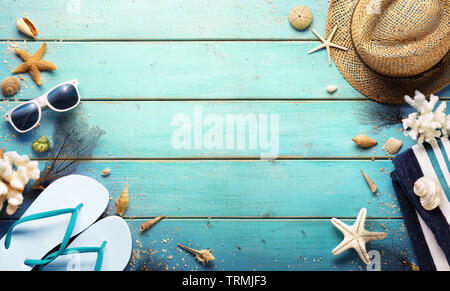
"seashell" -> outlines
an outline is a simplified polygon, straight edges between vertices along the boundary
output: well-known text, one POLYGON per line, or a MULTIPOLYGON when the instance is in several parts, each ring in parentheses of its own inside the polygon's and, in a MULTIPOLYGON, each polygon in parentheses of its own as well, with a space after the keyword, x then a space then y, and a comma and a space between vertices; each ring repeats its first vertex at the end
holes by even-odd
POLYGON ((363 148, 369 148, 376 145, 378 143, 375 140, 367 136, 363 135, 359 135, 355 137, 351 140, 353 141, 359 146, 363 148))
POLYGON ((9 77, 5 79, 4 80, 1 85, 2 93, 6 96, 10 96, 15 94, 20 90, 21 84, 19 80, 15 77, 9 77))
POLYGON ((418 179, 414 184, 414 193, 420 197, 420 202, 424 209, 428 210, 432 210, 438 207, 440 203, 443 193, 444 193, 442 188, 438 181, 434 178, 425 176, 418 179))
POLYGON ((330 85, 326 87, 326 90, 329 91, 327 92, 331 94, 335 92, 336 90, 337 92, 338 87, 333 85, 330 85))
POLYGON ((179 244, 176 245, 181 248, 194 254, 195 254, 195 258, 204 265, 210 262, 211 261, 215 260, 215 258, 210 251, 211 250, 204 249, 200 250, 196 250, 179 244))
POLYGON ((166 217, 165 215, 162 215, 142 223, 141 223, 139 231, 142 232, 149 228, 158 222, 162 219, 166 217))
POLYGON ((33 24, 28 18, 24 17, 22 18, 20 18, 16 19, 16 25, 17 29, 26 35, 30 37, 35 38, 38 32, 37 31, 37 30, 33 24))
POLYGON ((376 192, 377 188, 376 184, 365 174, 363 170, 361 170, 361 172, 372 193, 376 192))
POLYGON ((45 152, 49 150, 51 144, 48 138, 44 135, 39 138, 32 143, 32 149, 36 152, 41 153, 45 152))
POLYGON ((4 155, 5 148, 3 146, 0 150, 0 159, 3 159, 4 155))
POLYGON ((312 15, 309 9, 305 6, 295 6, 290 12, 288 17, 290 22, 291 26, 298 30, 303 30, 309 27, 311 23, 312 19, 312 15))
POLYGON ((115 207, 116 213, 122 216, 129 202, 129 196, 128 187, 128 183, 127 183, 124 188, 122 192, 115 202, 115 207))
POLYGON ((107 168, 103 170, 102 169, 101 174, 103 176, 107 176, 111 173, 111 169, 109 168, 107 168))
POLYGON ((383 149, 385 151, 388 153, 392 154, 396 154, 399 151, 403 144, 402 141, 396 139, 392 137, 384 144, 383 149))

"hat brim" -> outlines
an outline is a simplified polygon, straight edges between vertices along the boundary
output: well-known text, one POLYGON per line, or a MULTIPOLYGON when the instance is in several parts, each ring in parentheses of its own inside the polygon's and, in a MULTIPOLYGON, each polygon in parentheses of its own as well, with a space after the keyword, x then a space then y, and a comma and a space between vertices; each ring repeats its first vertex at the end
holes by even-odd
POLYGON ((426 95, 435 94, 450 84, 450 56, 449 52, 435 67, 417 76, 410 78, 392 78, 385 76, 379 74, 366 65, 359 57, 353 45, 351 35, 351 23, 353 12, 359 0, 332 0, 330 4, 327 17, 326 30, 327 36, 331 33, 335 26, 339 26, 332 41, 337 44, 348 48, 348 51, 336 49, 331 49, 331 55, 337 67, 345 79, 358 91, 368 98, 382 103, 393 104, 399 104, 404 103, 404 96, 407 95, 413 96, 416 89, 426 95))

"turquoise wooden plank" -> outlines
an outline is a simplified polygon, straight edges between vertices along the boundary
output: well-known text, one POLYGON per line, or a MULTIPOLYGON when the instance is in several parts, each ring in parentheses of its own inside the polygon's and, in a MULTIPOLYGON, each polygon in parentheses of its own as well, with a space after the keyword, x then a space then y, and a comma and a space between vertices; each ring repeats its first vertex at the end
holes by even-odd
MULTIPOLYGON (((76 78, 80 80, 80 88, 83 99, 109 99, 124 98, 141 99, 278 99, 365 98, 345 81, 335 66, 329 67, 325 50, 311 55, 306 54, 311 49, 319 44, 315 42, 258 42, 149 42, 49 42, 45 59, 58 65, 58 71, 42 73, 43 85, 40 89, 32 82, 27 74, 22 74, 26 79, 24 88, 16 97, 22 99, 35 98, 61 82, 76 78), (334 94, 327 93, 326 87, 331 84, 337 85, 340 89, 334 94)), ((11 44, 7 42, 0 42, 0 78, 11 76, 9 72, 22 62, 11 50, 11 44)), ((27 42, 26 47, 31 53, 41 46, 41 42, 27 42)))
MULTIPOLYGON (((400 125, 388 128, 376 128, 371 124, 362 123, 358 115, 364 114, 369 102, 201 102, 176 102, 134 101, 132 102, 85 102, 78 108, 76 114, 89 123, 99 127, 106 131, 93 155, 97 158, 219 158, 264 158, 270 154, 277 158, 290 158, 359 157, 370 158, 374 156, 387 158, 382 149, 383 142, 392 136, 404 141, 404 150, 415 143, 408 137, 404 137, 400 129, 400 125), (350 140, 361 132, 373 137, 380 143, 371 149, 361 150, 350 140), (239 117, 249 117, 254 127, 248 128, 248 122, 243 121, 242 126, 232 120, 239 117), (237 131, 242 142, 238 144, 237 131), (187 138, 181 139, 177 134, 182 134, 187 138), (204 124, 198 119, 212 124, 204 124), (216 140, 211 128, 215 130, 216 140), (229 121, 227 131, 227 117, 229 121)), ((30 133, 22 135, 15 134, 6 122, 1 123, 0 133, 8 149, 20 150, 23 154, 30 154, 32 141, 44 134, 51 137, 56 114, 50 110, 45 110, 40 126, 30 133)), ((0 113, 4 113, 18 103, 12 102, 1 106, 0 113)))
MULTIPOLYGON (((98 162, 81 162, 76 173, 91 177, 105 185, 112 197, 107 210, 110 215, 115 213, 114 203, 126 183, 129 183, 130 202, 125 212, 125 217, 149 217, 163 215, 171 217, 257 217, 261 218, 288 217, 352 217, 362 206, 367 208, 369 217, 400 218, 401 214, 397 204, 389 173, 393 167, 390 161, 245 161, 96 161, 98 162), (371 193, 360 173, 361 168, 378 184, 377 195, 371 193), (106 168, 111 168, 112 174, 106 177, 101 177, 101 171, 106 168)), ((26 189, 24 203, 13 217, 20 217, 33 201, 39 192, 26 189)), ((39 165, 44 168, 44 162, 39 165)))
MULTIPOLYGON (((25 78, 24 87, 16 97, 20 99, 36 98, 59 83, 75 78, 79 79, 83 99, 118 99, 122 98, 142 99, 285 99, 364 98, 363 96, 347 83, 334 65, 329 67, 325 50, 310 55, 306 52, 319 44, 315 42, 293 42, 111 42, 82 42, 68 43, 50 42, 45 58, 58 66, 58 71, 42 73, 43 85, 40 89, 32 82, 27 74, 22 74, 25 78), (331 84, 340 87, 336 93, 330 95, 325 88, 331 84)), ((9 72, 22 62, 14 53, 10 52, 11 44, 6 42, 0 42, 0 49, 3 53, 0 57, 0 78, 11 76, 9 72)), ((28 51, 34 52, 42 43, 27 42, 28 51)), ((450 96, 448 89, 441 92, 439 96, 450 96)))
POLYGON ((7 39, 25 38, 15 28, 15 19, 26 14, 36 25, 39 31, 38 38, 51 39, 234 39, 311 38, 315 36, 309 31, 299 33, 290 27, 287 16, 292 7, 301 4, 309 7, 314 17, 313 27, 320 32, 325 30, 325 20, 328 8, 328 0, 305 0, 300 2, 292 0, 273 0, 267 1, 249 0, 245 1, 231 0, 192 0, 187 2, 182 0, 150 1, 104 0, 39 1, 26 0, 24 1, 2 1, 0 8, 0 38, 7 39))
MULTIPOLYGON (((213 219, 207 220, 167 219, 160 222, 142 234, 138 234, 139 224, 145 220, 127 220, 133 237, 133 255, 127 270, 256 270, 366 270, 366 266, 353 250, 349 250, 338 256, 331 255, 331 250, 342 241, 342 234, 327 220, 217 220, 213 219), (176 245, 178 243, 198 249, 206 248, 212 250, 216 260, 211 265, 203 266, 190 255, 180 250, 176 245)), ((367 250, 377 250, 381 254, 381 270, 409 270, 402 263, 399 258, 404 258, 411 262, 416 262, 402 220, 374 220, 368 219, 365 227, 373 231, 383 231, 388 233, 388 237, 381 241, 370 242, 367 246, 367 250)), ((0 237, 4 234, 12 222, 0 221, 0 237)), ((347 224, 352 224, 355 220, 344 220, 347 224)))

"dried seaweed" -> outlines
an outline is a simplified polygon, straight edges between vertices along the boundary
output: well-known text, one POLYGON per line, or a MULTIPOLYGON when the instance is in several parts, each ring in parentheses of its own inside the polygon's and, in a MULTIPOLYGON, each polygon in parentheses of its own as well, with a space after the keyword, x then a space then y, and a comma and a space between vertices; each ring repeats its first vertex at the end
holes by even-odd
POLYGON ((32 187, 34 189, 38 189, 43 190, 50 183, 58 178, 72 174, 77 170, 80 160, 91 159, 93 151, 96 147, 101 136, 105 134, 103 130, 95 126, 90 128, 88 124, 80 118, 76 112, 71 112, 64 114, 60 114, 57 119, 52 137, 53 143, 51 148, 48 152, 49 160, 45 165, 40 177, 32 187))
POLYGON ((390 105, 373 102, 363 102, 360 106, 357 111, 358 119, 360 123, 365 124, 371 125, 375 126, 379 128, 386 127, 390 127, 401 123, 402 119, 408 115, 408 107, 404 105, 390 105))

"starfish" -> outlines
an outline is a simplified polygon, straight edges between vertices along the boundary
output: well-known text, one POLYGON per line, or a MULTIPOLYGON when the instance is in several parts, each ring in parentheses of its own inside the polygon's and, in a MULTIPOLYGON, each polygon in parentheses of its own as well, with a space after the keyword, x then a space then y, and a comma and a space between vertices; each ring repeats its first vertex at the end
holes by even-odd
POLYGON ((47 44, 43 42, 43 44, 32 56, 24 50, 19 49, 15 48, 15 52, 24 62, 15 69, 10 72, 14 74, 20 73, 29 72, 31 77, 36 84, 40 86, 42 83, 40 75, 40 71, 56 70, 57 68, 54 64, 41 59, 45 53, 47 49, 47 44))
POLYGON ((330 48, 332 47, 337 48, 342 50, 347 51, 348 49, 342 46, 332 43, 331 41, 338 27, 336 25, 335 27, 329 36, 328 39, 325 39, 318 34, 315 30, 311 28, 311 31, 324 43, 308 52, 310 54, 315 52, 323 48, 326 48, 328 56, 329 64, 331 67, 331 61, 330 48))
POLYGON ((368 253, 367 253, 365 244, 369 241, 376 240, 384 239, 387 235, 386 233, 378 232, 369 232, 364 229, 364 225, 366 217, 367 210, 366 208, 362 208, 359 213, 356 221, 354 225, 350 226, 347 225, 338 219, 334 218, 333 217, 331 221, 335 227, 339 229, 344 235, 344 239, 336 248, 332 250, 332 255, 337 255, 346 250, 350 248, 354 248, 364 263, 369 264, 370 260, 368 253))

